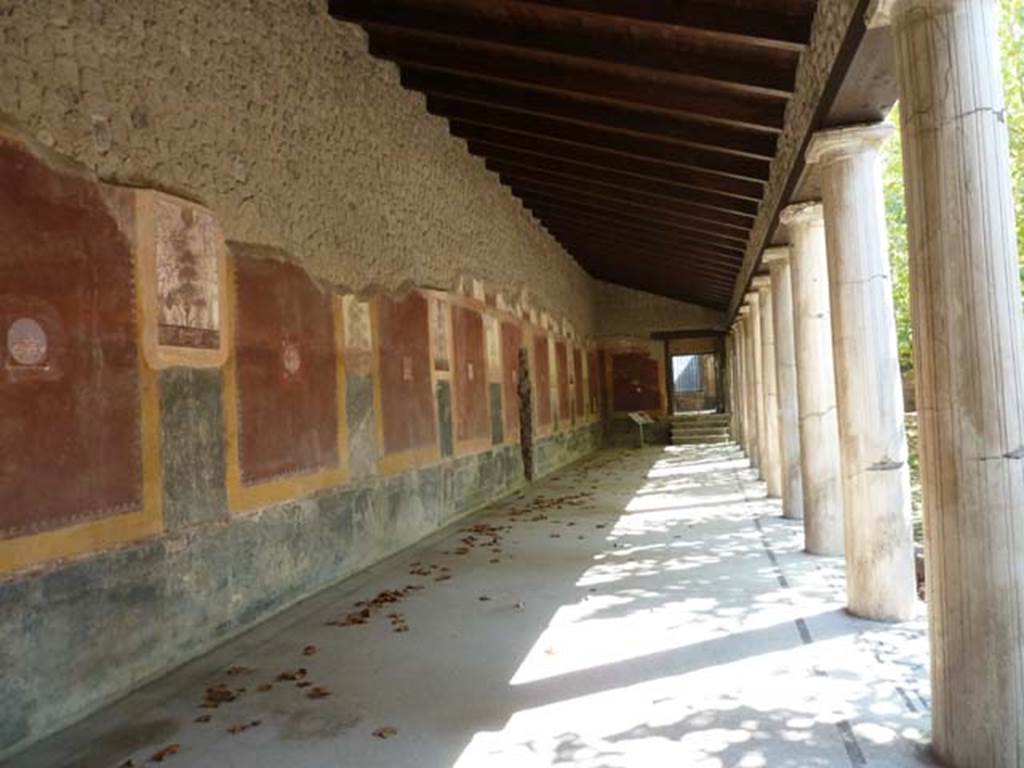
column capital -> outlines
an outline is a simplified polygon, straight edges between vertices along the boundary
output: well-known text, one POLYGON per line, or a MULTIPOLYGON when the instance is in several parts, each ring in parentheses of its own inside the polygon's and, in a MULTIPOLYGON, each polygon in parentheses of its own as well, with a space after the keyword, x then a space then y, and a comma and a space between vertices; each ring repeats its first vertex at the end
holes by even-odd
POLYGON ((745 296, 745 300, 748 305, 754 305, 759 304, 760 299, 760 295, 757 290, 752 290, 747 292, 745 296))
POLYGON ((886 121, 878 123, 854 125, 820 131, 813 135, 806 151, 805 161, 810 165, 835 161, 870 151, 877 151, 881 144, 894 133, 895 127, 886 121))
POLYGON ((769 290, 771 286, 771 278, 767 275, 756 275, 751 281, 751 286, 756 289, 759 293, 765 290, 769 290))
POLYGON ((784 263, 790 259, 790 246, 785 245, 783 246, 774 246, 765 249, 762 256, 762 262, 771 266, 778 263, 784 263))
POLYGON ((749 314, 750 310, 750 305, 744 304, 737 309, 737 314, 741 316, 745 316, 749 314))
POLYGON ((884 27, 891 25, 896 0, 870 0, 864 18, 866 26, 870 29, 884 27))
POLYGON ((783 209, 780 214, 780 221, 783 226, 794 227, 816 225, 823 226, 824 221, 823 206, 819 201, 812 201, 793 204, 783 209))

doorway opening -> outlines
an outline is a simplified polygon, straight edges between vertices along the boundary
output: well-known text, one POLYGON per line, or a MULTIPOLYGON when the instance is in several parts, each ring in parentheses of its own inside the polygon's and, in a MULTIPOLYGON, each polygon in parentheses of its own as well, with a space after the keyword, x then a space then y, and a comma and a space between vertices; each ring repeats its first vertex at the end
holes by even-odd
POLYGON ((677 354, 671 356, 672 408, 674 414, 708 411, 717 411, 721 405, 718 389, 718 362, 715 354, 707 353, 696 353, 694 354, 677 354))

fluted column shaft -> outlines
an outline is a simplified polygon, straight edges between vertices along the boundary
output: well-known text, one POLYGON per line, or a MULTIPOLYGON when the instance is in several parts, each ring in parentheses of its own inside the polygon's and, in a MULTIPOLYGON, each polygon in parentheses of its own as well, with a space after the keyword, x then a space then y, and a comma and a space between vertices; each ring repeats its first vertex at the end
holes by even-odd
POLYGON ((776 358, 771 281, 768 276, 757 276, 752 283, 757 291, 760 305, 762 369, 762 405, 764 413, 764 434, 762 442, 765 456, 763 475, 766 481, 768 497, 781 497, 782 491, 781 452, 779 430, 779 415, 776 367, 776 358))
POLYGON ((1006 121, 996 29, 998 9, 992 0, 903 1, 889 4, 898 76, 907 202, 912 305, 926 544, 926 575, 932 654, 933 742, 937 754, 951 766, 1024 766, 1024 488, 1024 335, 1006 121))
POLYGON ((807 152, 807 162, 819 166, 827 243, 844 514, 848 609, 855 615, 878 620, 905 620, 912 615, 916 599, 908 459, 882 184, 880 146, 893 130, 885 123, 821 131, 814 136, 807 152))
POLYGON ((756 463, 759 478, 765 478, 767 455, 765 437, 766 430, 764 400, 762 318, 759 294, 755 291, 747 294, 747 303, 750 308, 748 320, 751 331, 750 338, 753 379, 753 416, 756 422, 756 463))
POLYGON ((843 555, 844 539, 839 457, 839 443, 834 374, 825 233, 820 204, 801 204, 785 208, 781 217, 790 234, 791 272, 794 309, 794 335, 796 355, 804 510, 805 547, 809 553, 826 555, 843 555))
POLYGON ((768 248, 763 258, 770 268, 779 414, 779 436, 783 510, 783 515, 788 518, 799 519, 803 517, 803 487, 802 483, 797 372, 795 351, 791 273, 788 247, 768 248))
POLYGON ((756 468, 759 464, 757 426, 757 412, 755 404, 756 392, 754 367, 753 340, 753 326, 750 307, 747 305, 741 308, 743 327, 744 351, 744 369, 745 407, 745 450, 750 460, 752 467, 756 468))

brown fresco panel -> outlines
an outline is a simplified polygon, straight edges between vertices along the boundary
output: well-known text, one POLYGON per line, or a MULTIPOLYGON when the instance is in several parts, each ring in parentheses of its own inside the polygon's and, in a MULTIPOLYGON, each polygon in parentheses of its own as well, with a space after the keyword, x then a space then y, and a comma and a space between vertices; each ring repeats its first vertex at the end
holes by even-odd
POLYGON ((573 360, 575 383, 575 412, 577 416, 581 416, 585 413, 582 352, 578 349, 573 349, 573 360))
POLYGON ((595 350, 588 353, 588 370, 589 376, 588 383, 590 406, 590 413, 597 413, 599 409, 599 402, 602 371, 598 363, 598 354, 595 350))
POLYGON ((320 290, 298 266, 277 261, 250 257, 233 248, 236 280, 236 370, 239 410, 239 461, 243 483, 252 484, 296 474, 308 473, 338 466, 337 358, 331 295, 320 290))
POLYGON ((454 383, 456 426, 456 440, 461 441, 490 437, 490 426, 488 404, 487 371, 485 356, 483 319, 478 311, 455 305, 452 309, 455 369, 454 383))
POLYGON ((518 383, 519 352, 523 342, 522 337, 522 330, 518 324, 511 322, 503 322, 501 326, 501 343, 502 377, 504 412, 504 424, 506 438, 510 440, 518 439, 520 430, 518 383))
POLYGON ((53 171, 21 149, 0 139, 0 456, 0 538, 8 538, 137 510, 142 507, 141 422, 133 253, 131 241, 123 232, 131 226, 132 195, 53 171))
POLYGON ((548 346, 548 337, 540 335, 534 337, 534 382, 535 404, 538 425, 544 426, 552 424, 550 364, 548 346))
POLYGON ((658 410, 660 406, 660 385, 657 360, 641 353, 620 353, 612 355, 612 369, 613 405, 615 411, 643 411, 658 410))
POLYGON ((401 302, 383 298, 379 301, 378 324, 380 342, 379 367, 384 450, 390 454, 437 445, 437 430, 431 379, 431 363, 427 298, 417 293, 411 293, 401 302))
POLYGON ((570 407, 568 361, 566 343, 559 341, 555 343, 558 406, 560 418, 566 421, 570 416, 570 407))

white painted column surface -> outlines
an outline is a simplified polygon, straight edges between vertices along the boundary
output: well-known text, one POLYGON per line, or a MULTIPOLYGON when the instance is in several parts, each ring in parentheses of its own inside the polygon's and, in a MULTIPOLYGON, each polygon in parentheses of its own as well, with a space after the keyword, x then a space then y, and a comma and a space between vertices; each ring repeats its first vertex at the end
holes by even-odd
POLYGON ((913 614, 916 598, 908 456, 884 206, 880 145, 894 131, 891 125, 882 123, 821 131, 813 136, 807 151, 807 163, 819 166, 826 232, 845 529, 846 573, 848 608, 854 615, 877 620, 906 620, 913 614))
POLYGON ((756 276, 751 285, 757 290, 760 305, 762 368, 762 401, 764 413, 764 434, 763 443, 765 454, 763 475, 766 481, 768 496, 777 498, 782 496, 781 453, 779 431, 779 415, 776 368, 776 359, 771 281, 769 276, 756 276))
POLYGON ((767 456, 765 437, 765 414, 764 410, 762 326, 761 319, 760 297, 756 291, 747 292, 747 303, 750 308, 748 321, 751 332, 750 337, 753 378, 753 415, 756 421, 756 446, 755 451, 757 458, 758 478, 765 479, 767 456))
POLYGON ((728 390, 729 394, 730 432, 732 438, 738 445, 742 443, 741 433, 742 427, 742 409, 739 392, 739 365, 737 353, 738 336, 737 331, 737 326, 734 322, 726 338, 726 357, 728 390))
POLYGON ((766 250, 762 258, 770 269, 776 365, 776 375, 779 409, 779 434, 783 511, 784 518, 799 519, 803 517, 803 485, 801 467, 798 391, 793 321, 793 308, 791 274, 788 247, 774 247, 766 250))
POLYGON ((797 373, 804 512, 805 547, 809 553, 825 555, 843 555, 844 538, 838 428, 833 360, 826 243, 821 204, 804 203, 790 206, 782 211, 781 221, 790 234, 790 264, 792 281, 795 354, 797 373))
POLYGON ((757 430, 757 422, 755 402, 755 383, 751 310, 750 305, 743 305, 740 310, 743 327, 744 355, 745 423, 745 451, 750 460, 752 467, 756 468, 759 464, 757 430))
POLYGON ((949 766, 1024 766, 1024 391, 1024 338, 1006 119, 996 27, 999 11, 993 0, 899 1, 879 9, 890 16, 898 76, 907 203, 913 327, 926 543, 926 579, 932 653, 933 747, 949 766))

